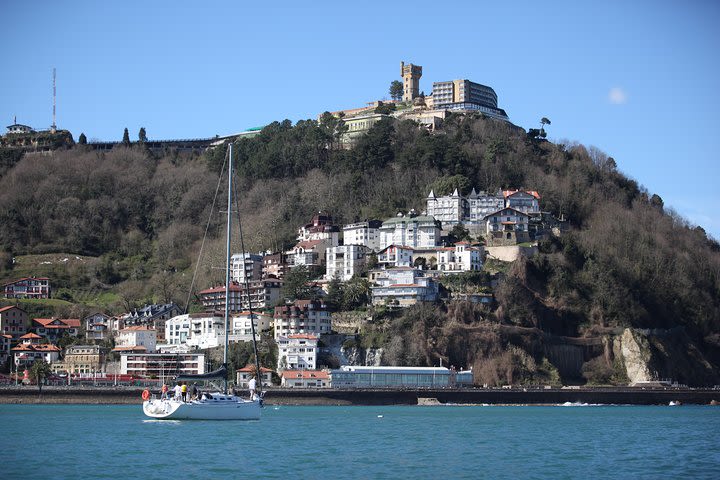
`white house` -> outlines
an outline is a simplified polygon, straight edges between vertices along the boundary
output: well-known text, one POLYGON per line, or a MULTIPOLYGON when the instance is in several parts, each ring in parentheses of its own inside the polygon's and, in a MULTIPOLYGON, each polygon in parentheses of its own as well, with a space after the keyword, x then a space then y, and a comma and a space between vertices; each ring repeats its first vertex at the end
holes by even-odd
POLYGON ((454 247, 445 247, 437 249, 437 270, 443 273, 457 273, 469 271, 481 271, 483 264, 482 259, 483 249, 479 247, 474 247, 467 242, 457 242, 454 247))
POLYGON ((287 370, 316 370, 317 348, 318 336, 310 334, 292 334, 294 335, 282 336, 277 339, 279 353, 278 354, 278 371, 287 370))
POLYGON ((413 248, 402 246, 391 245, 378 252, 378 264, 386 268, 395 267, 409 267, 413 265, 413 256, 414 252, 413 248))
POLYGON ((249 311, 245 311, 234 315, 231 320, 229 342, 247 342, 252 341, 252 328, 254 323, 256 336, 258 339, 261 332, 269 330, 273 324, 273 320, 272 316, 256 312, 252 312, 252 324, 251 321, 251 316, 249 311))
POLYGON ((232 255, 230 259, 230 272, 231 280, 244 285, 246 279, 250 281, 262 279, 263 258, 260 254, 244 253, 232 255))
POLYGON ((157 332, 144 325, 137 325, 124 328, 118 332, 115 340, 116 344, 116 349, 119 347, 144 347, 146 351, 150 353, 156 350, 157 332))
POLYGON ((328 248, 326 251, 326 279, 338 278, 343 281, 348 281, 355 275, 359 273, 363 266, 366 264, 367 256, 371 251, 369 247, 362 245, 348 244, 328 248))
POLYGON ((303 226, 298 229, 298 235, 297 240, 300 242, 312 240, 327 240, 326 244, 329 246, 337 246, 339 243, 339 227, 333 224, 333 219, 328 213, 320 212, 313 216, 310 223, 303 226))
POLYGON ((204 314, 190 314, 190 322, 191 334, 186 343, 190 347, 200 349, 213 348, 218 346, 224 344, 224 317, 215 314, 208 313, 204 314))
POLYGON ((454 225, 462 222, 466 215, 468 207, 468 203, 466 199, 461 196, 456 188, 451 196, 436 197, 432 189, 426 200, 427 215, 432 216, 443 224, 443 228, 447 225, 454 225))
POLYGON ((166 341, 168 345, 185 345, 191 336, 190 314, 183 314, 170 318, 166 323, 166 341))
POLYGON ((486 216, 501 209, 505 206, 505 200, 502 191, 492 194, 483 191, 477 192, 473 187, 471 194, 467 197, 468 205, 468 214, 467 223, 472 224, 481 224, 486 216))
POLYGON ((440 239, 441 231, 439 224, 434 217, 426 215, 415 215, 412 211, 407 216, 400 214, 396 217, 387 220, 380 226, 380 248, 383 249, 391 245, 407 246, 414 248, 430 248, 438 245, 440 239))
POLYGON ((431 302, 437 300, 439 292, 439 285, 433 278, 424 276, 422 270, 406 267, 400 267, 381 271, 375 276, 375 280, 378 285, 371 287, 373 305, 381 305, 385 304, 406 307, 421 302, 431 302))
POLYGON ((346 245, 362 245, 367 247, 374 252, 380 251, 380 233, 379 229, 382 224, 380 220, 372 220, 363 222, 348 224, 343 227, 343 243, 346 245))

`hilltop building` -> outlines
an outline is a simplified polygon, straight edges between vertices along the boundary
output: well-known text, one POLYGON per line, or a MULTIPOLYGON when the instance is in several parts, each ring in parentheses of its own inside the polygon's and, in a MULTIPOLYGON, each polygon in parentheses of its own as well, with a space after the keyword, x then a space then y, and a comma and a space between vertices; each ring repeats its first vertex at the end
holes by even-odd
POLYGON ((3 296, 6 298, 40 298, 45 299, 50 298, 51 290, 49 278, 43 277, 26 277, 3 285, 3 296))
POLYGON ((411 247, 411 248, 420 249, 430 248, 438 245, 440 238, 441 227, 439 222, 432 216, 428 215, 417 215, 415 211, 411 211, 406 215, 400 213, 395 217, 387 220, 380 226, 380 247, 383 249, 391 245, 411 247))
MULTIPOLYGON (((240 312, 251 308, 254 310, 267 308, 272 306, 280 299, 280 293, 283 283, 280 279, 268 278, 267 279, 248 282, 249 293, 246 291, 245 284, 241 285, 231 281, 230 290, 229 306, 231 312, 240 312), (248 305, 250 301, 253 305, 248 305)), ((211 312, 223 310, 225 303, 225 286, 222 285, 197 292, 206 310, 211 312)))
POLYGON ((230 276, 232 281, 243 284, 247 280, 251 281, 254 280, 259 280, 262 278, 263 258, 261 255, 244 252, 240 254, 233 254, 230 259, 230 276))
POLYGON ((310 334, 317 335, 331 333, 331 314, 326 304, 320 301, 308 300, 295 300, 294 303, 275 307, 274 314, 274 337, 277 342, 280 337, 289 336, 296 334, 310 334))
POLYGON ((422 67, 417 65, 409 64, 405 65, 405 63, 401 61, 401 76, 403 79, 403 101, 407 102, 416 99, 420 94, 419 81, 422 75, 422 67))
POLYGON ((18 338, 27 333, 31 324, 28 314, 23 310, 15 306, 8 306, 0 308, 0 334, 9 335, 13 338, 18 338))

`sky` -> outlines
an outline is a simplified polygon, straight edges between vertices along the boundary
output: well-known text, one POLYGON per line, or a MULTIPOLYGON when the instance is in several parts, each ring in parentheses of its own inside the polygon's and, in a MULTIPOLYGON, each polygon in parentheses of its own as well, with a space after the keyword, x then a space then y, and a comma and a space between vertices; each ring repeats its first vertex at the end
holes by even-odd
POLYGON ((553 122, 546 130, 551 141, 568 141, 596 147, 615 159, 620 170, 663 199, 664 204, 720 240, 720 196, 718 192, 720 139, 714 124, 720 104, 720 2, 696 0, 523 1, 493 2, 478 0, 394 2, 282 1, 260 2, 218 1, 74 1, 0 0, 0 41, 3 47, 0 81, 0 118, 7 126, 16 121, 40 130, 52 125, 52 69, 57 69, 57 126, 92 140, 119 140, 127 127, 133 140, 142 126, 151 140, 197 138, 231 134, 279 120, 315 118, 321 112, 364 106, 366 102, 387 98, 390 81, 400 79, 400 61, 423 66, 420 89, 430 94, 433 82, 463 78, 493 87, 513 124, 536 129, 542 116, 553 122))

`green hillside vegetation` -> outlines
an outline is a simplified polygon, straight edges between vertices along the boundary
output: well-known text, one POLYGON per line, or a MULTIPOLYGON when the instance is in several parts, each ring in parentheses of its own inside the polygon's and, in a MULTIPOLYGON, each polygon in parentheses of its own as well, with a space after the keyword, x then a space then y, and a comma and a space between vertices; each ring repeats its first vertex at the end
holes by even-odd
MULTIPOLYGON (((339 148, 337 125, 326 115, 322 121, 276 122, 264 128, 258 136, 236 142, 238 191, 247 250, 285 250, 293 244, 297 228, 319 210, 331 211, 338 224, 373 218, 384 219, 412 209, 425 210, 424 198, 432 188, 438 196, 457 188, 466 195, 470 189, 527 188, 541 192, 541 208, 569 221, 570 232, 539 244, 540 254, 506 265, 490 264, 492 272, 502 272, 494 308, 458 303, 419 306, 401 311, 378 310, 360 334, 362 346, 384 348, 384 363, 404 365, 473 365, 477 383, 498 383, 570 381, 608 383, 625 381, 611 342, 626 328, 667 330, 673 335, 648 347, 665 354, 667 362, 655 366, 658 372, 689 384, 720 384, 720 245, 665 206, 661 199, 621 173, 614 159, 594 148, 571 143, 555 144, 529 136, 518 127, 474 116, 451 115, 440 133, 430 134, 409 121, 381 120, 350 150, 339 148)), ((92 261, 32 272, 50 276, 57 291, 65 288, 68 299, 99 305, 103 294, 114 299, 104 305, 117 311, 142 302, 174 300, 184 305, 226 149, 220 147, 202 156, 169 154, 158 158, 139 147, 119 147, 105 154, 78 147, 43 157, 24 157, 0 178, 0 276, 7 280, 30 274, 30 269, 12 263, 12 257, 54 253, 92 257, 92 261)), ((222 251, 222 219, 213 219, 196 289, 222 282, 222 251)), ((475 289, 490 289, 485 276, 473 283, 475 289)), ((339 304, 357 308, 353 302, 339 304)))

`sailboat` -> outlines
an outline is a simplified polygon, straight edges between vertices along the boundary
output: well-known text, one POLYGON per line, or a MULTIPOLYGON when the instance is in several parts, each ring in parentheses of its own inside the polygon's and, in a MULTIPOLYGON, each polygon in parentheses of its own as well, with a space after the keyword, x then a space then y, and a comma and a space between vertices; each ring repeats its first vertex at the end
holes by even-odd
MULTIPOLYGON (((225 333, 223 364, 219 369, 205 374, 195 375, 179 375, 176 381, 217 380, 222 380, 224 384, 222 391, 207 392, 197 399, 193 399, 185 402, 179 399, 171 398, 151 398, 144 393, 143 411, 146 416, 156 419, 183 420, 259 420, 261 416, 262 396, 255 395, 251 398, 244 398, 228 392, 227 381, 227 365, 230 283, 230 251, 232 199, 233 186, 232 181, 232 143, 229 148, 227 223, 226 254, 224 327, 225 333)), ((260 371, 255 332, 254 322, 251 321, 253 341, 256 363, 256 373, 260 371)))

